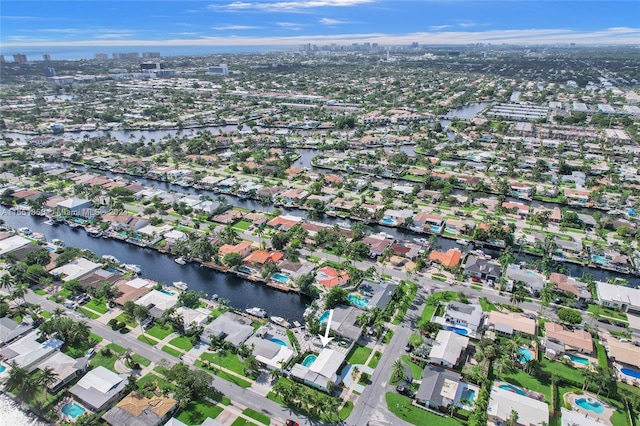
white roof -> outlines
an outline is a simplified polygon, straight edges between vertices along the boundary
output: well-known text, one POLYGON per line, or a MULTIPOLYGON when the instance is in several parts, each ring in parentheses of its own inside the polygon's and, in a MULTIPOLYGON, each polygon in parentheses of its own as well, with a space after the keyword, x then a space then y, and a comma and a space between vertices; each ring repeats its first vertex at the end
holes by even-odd
POLYGON ((162 235, 167 232, 171 231, 174 228, 170 225, 167 224, 160 226, 147 225, 139 229, 137 232, 151 236, 156 235, 162 235))
POLYGON ((451 364, 456 364, 462 351, 468 346, 469 338, 459 335, 452 331, 444 330, 440 330, 437 335, 430 353, 429 356, 430 358, 447 360, 451 364))
POLYGON ((603 301, 618 303, 624 303, 633 306, 640 307, 640 289, 633 288, 620 285, 615 285, 603 282, 597 281, 596 284, 597 285, 598 297, 603 301))
POLYGON ((490 396, 487 412, 489 416, 494 416, 504 421, 508 419, 513 409, 518 413, 518 424, 529 425, 541 425, 544 421, 547 425, 549 421, 549 406, 544 402, 497 387, 493 387, 490 396))
POLYGON ((138 277, 133 279, 126 282, 126 285, 137 289, 145 287, 153 287, 153 285, 149 280, 138 277))
POLYGON ((206 321, 209 318, 210 312, 203 308, 199 308, 193 309, 187 307, 181 306, 176 309, 176 314, 182 315, 183 321, 187 328, 191 323, 195 323, 196 325, 200 325, 206 321))
POLYGON ((51 271, 51 275, 52 274, 57 276, 62 274, 67 275, 61 280, 66 282, 83 276, 101 267, 103 265, 88 260, 84 258, 79 258, 60 267, 56 268, 51 271))
POLYGON ((78 383, 80 387, 87 389, 93 388, 104 394, 108 393, 110 389, 111 389, 118 385, 123 380, 123 378, 102 366, 99 366, 86 374, 78 383))
POLYGON ((153 304, 157 308, 163 311, 168 309, 175 305, 177 302, 178 297, 177 294, 170 295, 157 290, 153 290, 143 296, 135 302, 137 305, 146 306, 153 304))
POLYGON ((345 358, 346 354, 337 352, 331 349, 325 348, 319 354, 317 358, 309 368, 312 371, 320 374, 325 377, 332 377, 338 370, 345 358))
POLYGON ((180 240, 186 239, 186 235, 184 232, 176 230, 171 230, 163 235, 165 239, 180 240))
POLYGON ((602 426, 604 423, 599 422, 592 416, 586 417, 579 412, 572 411, 562 407, 561 410, 562 416, 561 418, 562 422, 562 426, 602 426))
POLYGON ((0 242, 0 255, 2 255, 22 247, 27 245, 31 243, 29 240, 21 236, 16 235, 5 239, 0 242))

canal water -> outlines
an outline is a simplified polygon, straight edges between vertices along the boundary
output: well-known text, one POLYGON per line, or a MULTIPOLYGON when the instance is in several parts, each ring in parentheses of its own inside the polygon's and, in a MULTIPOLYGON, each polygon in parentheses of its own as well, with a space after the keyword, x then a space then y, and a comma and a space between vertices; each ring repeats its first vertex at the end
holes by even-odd
POLYGON ((220 297, 228 299, 233 307, 244 309, 256 306, 265 310, 268 314, 282 317, 289 321, 302 321, 304 310, 311 300, 305 296, 294 293, 286 293, 270 288, 263 284, 245 280, 233 274, 227 274, 204 267, 200 267, 196 262, 180 266, 174 262, 173 257, 148 248, 143 248, 116 240, 90 237, 81 228, 70 228, 65 225, 52 226, 44 224, 45 218, 27 215, 20 215, 0 206, 0 219, 13 228, 28 227, 34 232, 42 233, 49 242, 55 238, 63 240, 67 245, 90 250, 100 256, 105 255, 115 256, 121 262, 140 265, 142 271, 141 276, 152 280, 170 285, 177 281, 185 281, 191 290, 202 291, 209 295, 216 294, 220 297))

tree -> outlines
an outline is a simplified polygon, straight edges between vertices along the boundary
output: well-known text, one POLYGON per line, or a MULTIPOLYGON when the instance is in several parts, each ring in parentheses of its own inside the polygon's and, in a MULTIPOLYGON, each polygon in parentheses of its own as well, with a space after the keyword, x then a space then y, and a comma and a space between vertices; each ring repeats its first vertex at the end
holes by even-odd
POLYGON ((510 297, 510 301, 516 305, 517 305, 525 301, 528 295, 525 289, 523 284, 521 282, 517 282, 514 288, 510 297))
POLYGON ((289 243, 289 236, 285 233, 280 232, 275 234, 271 237, 271 243, 274 249, 279 250, 283 250, 285 246, 289 243))
POLYGON ((518 424, 518 418, 519 416, 517 411, 512 409, 508 418, 506 422, 507 426, 517 426, 518 424))
POLYGON ((570 324, 580 324, 582 321, 582 316, 579 311, 571 308, 563 307, 558 310, 557 314, 560 321, 570 324))
POLYGON ((242 265, 243 261, 242 257, 239 253, 233 252, 224 255, 223 259, 223 263, 227 265, 228 267, 232 268, 236 268, 242 265))
POLYGON ((190 308, 197 308, 200 303, 200 298, 205 295, 200 292, 196 292, 192 290, 186 290, 179 294, 178 299, 178 303, 182 306, 190 308))
POLYGON ((137 382, 137 378, 134 374, 130 374, 127 379, 127 383, 124 389, 124 393, 127 394, 137 390, 138 387, 137 382))
POLYGON ((51 367, 45 367, 41 372, 37 380, 39 385, 43 386, 43 399, 42 404, 46 401, 47 388, 58 380, 58 373, 51 367))
POLYGON ((325 309, 332 309, 336 306, 342 304, 346 304, 348 300, 347 298, 348 294, 346 290, 338 286, 336 286, 331 288, 325 297, 325 309))
POLYGON ((397 381, 403 379, 405 376, 405 371, 404 366, 401 360, 397 359, 392 365, 392 373, 393 381, 397 381))

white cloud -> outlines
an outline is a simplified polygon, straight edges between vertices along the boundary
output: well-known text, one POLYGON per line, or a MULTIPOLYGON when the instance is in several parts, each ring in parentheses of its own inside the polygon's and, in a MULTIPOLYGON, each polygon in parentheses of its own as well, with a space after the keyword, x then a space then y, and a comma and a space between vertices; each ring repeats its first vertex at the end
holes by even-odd
POLYGON ((463 28, 470 28, 475 26, 478 24, 471 22, 460 22, 458 25, 463 28))
POLYGON ((305 25, 300 23, 288 22, 276 22, 275 25, 288 30, 297 31, 301 30, 305 25))
POLYGON ((346 34, 332 35, 318 35, 230 37, 226 36, 185 39, 122 40, 118 38, 110 40, 100 40, 92 39, 69 41, 42 40, 34 38, 17 38, 3 37, 2 42, 3 47, 78 46, 156 46, 160 44, 172 46, 292 46, 307 43, 332 43, 349 45, 354 42, 366 42, 377 43, 381 45, 418 43, 423 44, 442 44, 459 45, 473 43, 503 43, 519 45, 574 43, 581 45, 597 45, 630 44, 637 45, 637 41, 640 36, 640 28, 618 27, 591 32, 581 32, 564 29, 495 30, 485 31, 477 31, 421 32, 396 35, 381 33, 346 34))
POLYGON ((321 24, 329 26, 333 26, 347 24, 353 23, 353 21, 343 20, 334 19, 328 18, 322 18, 317 21, 321 23, 321 24))
POLYGON ((448 28, 451 26, 449 25, 438 25, 436 26, 430 26, 429 29, 431 31, 439 31, 443 29, 448 28))
POLYGON ((327 7, 346 7, 364 4, 372 3, 376 0, 297 0, 295 1, 263 2, 251 2, 237 1, 225 4, 211 4, 207 7, 213 10, 229 12, 244 12, 252 10, 263 12, 298 12, 309 9, 327 7))
POLYGON ((225 25, 223 26, 216 26, 212 27, 213 29, 222 31, 231 30, 245 30, 258 29, 262 28, 257 26, 239 25, 225 25))

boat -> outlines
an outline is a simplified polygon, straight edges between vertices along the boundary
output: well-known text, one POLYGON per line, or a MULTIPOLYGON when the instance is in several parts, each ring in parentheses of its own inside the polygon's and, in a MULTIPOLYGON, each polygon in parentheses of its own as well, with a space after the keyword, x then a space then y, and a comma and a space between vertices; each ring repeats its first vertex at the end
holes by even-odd
POLYGON ((219 297, 219 295, 218 294, 214 294, 210 296, 210 299, 214 301, 217 301, 219 297))
POLYGON ((27 227, 23 227, 18 229, 19 231, 20 232, 25 235, 31 235, 32 233, 32 231, 27 227))
POLYGON ((245 310, 245 312, 249 314, 250 315, 261 318, 265 318, 266 316, 266 311, 265 311, 262 309, 257 307, 253 307, 245 310))
POLYGON ((175 281, 177 282, 173 282, 173 286, 176 288, 184 291, 188 289, 188 284, 182 281, 175 281))
POLYGON ((183 257, 179 257, 173 260, 178 264, 183 265, 185 265, 187 263, 185 259, 183 257))
POLYGON ((54 238, 52 241, 52 243, 56 246, 60 247, 64 247, 65 245, 64 241, 60 239, 54 238))
POLYGON ((270 319, 272 322, 278 325, 285 327, 289 327, 290 324, 281 317, 275 316, 271 316, 270 319))
POLYGON ((103 233, 102 232, 101 230, 95 229, 90 229, 92 230, 87 230, 87 233, 90 237, 97 238, 101 237, 103 233))
POLYGON ((464 246, 465 246, 469 245, 469 241, 464 240, 460 239, 459 239, 455 241, 457 245, 458 244, 464 246))
POLYGON ((113 256, 111 255, 104 255, 103 254, 102 259, 106 259, 105 260, 117 263, 119 263, 119 260, 113 256))
POLYGON ((141 270, 140 266, 133 264, 121 264, 120 267, 128 271, 134 272, 134 273, 138 274, 142 271, 141 270))
POLYGON ((74 222, 69 222, 68 225, 70 228, 74 228, 74 229, 79 227, 80 225, 78 223, 74 222))

